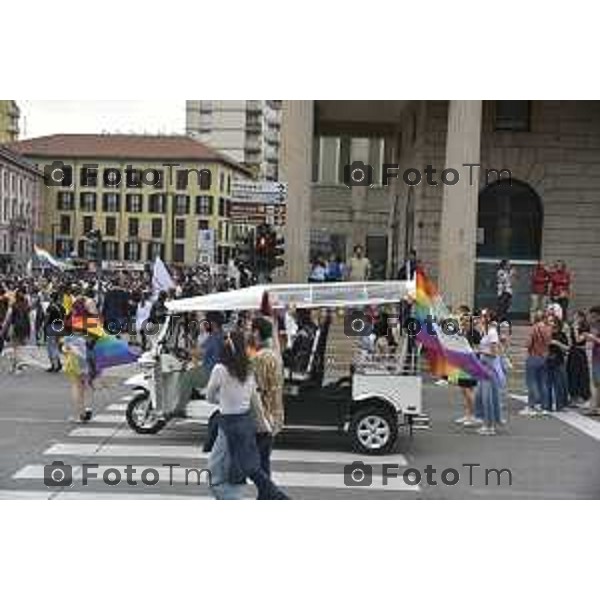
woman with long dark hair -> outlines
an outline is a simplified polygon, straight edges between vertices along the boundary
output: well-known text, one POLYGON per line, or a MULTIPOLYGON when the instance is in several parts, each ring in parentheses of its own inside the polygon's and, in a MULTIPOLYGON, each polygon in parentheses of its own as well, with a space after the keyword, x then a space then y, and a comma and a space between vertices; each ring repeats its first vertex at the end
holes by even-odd
POLYGON ((586 344, 587 340, 586 333, 590 333, 590 327, 584 311, 577 311, 574 316, 573 322, 570 328, 570 346, 567 358, 567 375, 569 395, 569 403, 577 404, 589 400, 591 396, 590 373, 586 351, 586 344))
POLYGON ((272 482, 268 474, 261 468, 260 457, 256 441, 257 430, 254 412, 260 401, 257 394, 256 381, 251 370, 243 333, 234 331, 225 336, 222 353, 219 361, 212 370, 206 392, 207 401, 219 405, 220 415, 218 419, 219 431, 210 455, 209 464, 211 475, 211 490, 217 499, 241 499, 243 492, 242 485, 247 478, 251 479, 258 489, 258 499, 287 499, 286 495, 272 482))
POLYGON ((31 331, 30 308, 23 290, 19 288, 15 294, 14 301, 10 307, 8 316, 7 316, 10 338, 13 350, 11 371, 15 374, 19 374, 19 348, 26 344, 30 336, 31 331))

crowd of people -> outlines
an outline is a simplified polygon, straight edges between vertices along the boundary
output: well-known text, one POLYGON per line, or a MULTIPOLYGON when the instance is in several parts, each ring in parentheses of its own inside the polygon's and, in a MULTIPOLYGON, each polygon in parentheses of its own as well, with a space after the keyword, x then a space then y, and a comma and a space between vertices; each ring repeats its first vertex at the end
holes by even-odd
POLYGON ((535 313, 527 344, 526 381, 528 392, 528 405, 521 413, 527 416, 533 416, 572 407, 582 408, 585 413, 592 415, 600 415, 599 397, 600 393, 600 306, 593 307, 587 312, 577 311, 570 320, 566 318, 561 306, 551 304, 545 311, 540 310, 535 313), (587 350, 591 347, 591 369, 587 350))
POLYGON ((476 427, 479 435, 495 435, 500 427, 505 424, 503 400, 506 391, 508 378, 512 365, 509 357, 510 329, 505 322, 500 322, 495 311, 485 308, 478 312, 472 311, 467 305, 460 305, 454 313, 459 326, 459 334, 463 336, 471 348, 475 352, 484 368, 495 376, 484 378, 475 378, 462 373, 453 379, 445 378, 438 381, 439 384, 454 384, 460 389, 463 403, 463 415, 454 422, 465 427, 476 427))
POLYGON ((0 275, 0 356, 7 346, 12 352, 12 373, 20 373, 20 348, 26 345, 40 345, 48 342, 48 354, 52 372, 59 372, 62 367, 57 351, 57 335, 50 341, 47 331, 51 323, 69 316, 76 301, 94 302, 99 315, 119 333, 119 329, 128 331, 131 343, 140 343, 145 350, 147 341, 142 324, 149 319, 153 305, 158 302, 157 311, 169 297, 188 297, 218 291, 224 291, 240 284, 232 276, 212 274, 202 267, 176 271, 173 275, 173 287, 158 300, 153 292, 152 273, 147 271, 103 273, 101 290, 95 273, 84 271, 47 271, 32 275, 0 275))
POLYGON ((311 265, 308 281, 312 283, 348 281, 365 281, 370 279, 372 269, 370 260, 365 254, 362 245, 356 245, 353 251, 353 255, 346 265, 344 264, 340 257, 334 253, 331 254, 328 260, 319 255, 314 259, 311 265))
MULTIPOLYGON (((298 371, 307 369, 317 328, 309 311, 297 310, 293 319, 286 311, 276 317, 235 315, 235 322, 225 327, 224 316, 209 316, 204 327, 185 342, 201 362, 200 381, 190 381, 190 388, 198 384, 206 388, 208 400, 219 405, 219 419, 213 426, 206 449, 210 451, 215 496, 223 498, 242 497, 241 481, 250 478, 257 486, 259 498, 286 497, 270 479, 270 454, 274 436, 283 428, 283 367, 298 371), (232 452, 227 440, 233 437, 244 452, 232 452)), ((166 303, 171 298, 194 296, 238 286, 240 282, 230 277, 210 278, 202 268, 174 272, 171 290, 155 293, 151 272, 105 274, 101 288, 94 273, 50 272, 32 276, 0 276, 0 355, 10 347, 11 371, 20 374, 20 347, 46 343, 51 374, 65 370, 72 383, 76 419, 84 423, 92 417, 85 393, 93 384, 95 373, 93 361, 73 362, 74 352, 55 335, 47 335, 54 322, 67 320, 74 315, 97 316, 116 329, 110 331, 145 349, 149 346, 145 322, 162 323, 167 312, 166 303)), ((593 415, 600 415, 600 306, 568 315, 571 277, 563 261, 558 261, 550 268, 538 262, 531 277, 531 328, 527 341, 525 373, 529 404, 520 412, 524 416, 542 415, 576 406, 593 415)), ((462 333, 483 365, 495 373, 497 377, 476 379, 464 375, 450 382, 460 388, 465 412, 456 422, 465 427, 477 427, 480 435, 494 435, 504 422, 503 404, 511 363, 509 356, 510 326, 506 320, 510 312, 516 271, 507 260, 500 263, 497 272, 497 310, 473 311, 462 305, 455 312, 462 333)), ((369 280, 371 265, 361 246, 356 246, 347 267, 333 255, 328 262, 316 261, 309 281, 369 280)), ((399 345, 385 318, 375 318, 373 335, 360 339, 361 352, 373 355, 393 353, 399 345)), ((413 277, 418 263, 413 251, 398 274, 402 279, 413 277)))
MULTIPOLYGON (((592 387, 600 390, 600 358, 598 314, 600 307, 592 307, 587 312, 579 310, 569 315, 572 276, 564 260, 557 260, 550 266, 539 260, 532 270, 530 285, 530 317, 531 329, 527 343, 526 380, 529 402, 522 414, 530 416, 560 410, 570 406, 582 408, 588 415, 599 415, 598 391, 594 395, 592 387), (591 368, 587 350, 591 348, 591 368)), ((506 319, 511 307, 513 292, 513 283, 518 274, 507 259, 499 264, 496 277, 498 318, 501 322, 506 319)))

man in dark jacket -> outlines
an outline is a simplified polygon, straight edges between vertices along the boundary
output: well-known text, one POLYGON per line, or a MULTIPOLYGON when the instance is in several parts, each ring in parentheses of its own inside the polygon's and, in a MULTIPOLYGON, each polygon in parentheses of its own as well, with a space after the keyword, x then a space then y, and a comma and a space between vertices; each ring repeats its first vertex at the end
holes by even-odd
POLYGON ((115 282, 112 288, 105 295, 103 307, 103 320, 110 333, 114 334, 130 330, 127 326, 129 318, 130 300, 130 294, 121 286, 119 282, 115 282))
POLYGON ((55 292, 51 295, 50 302, 47 308, 45 316, 44 324, 47 342, 47 351, 50 362, 50 368, 47 369, 48 372, 58 372, 63 368, 60 360, 59 341, 60 334, 64 327, 65 311, 60 301, 59 294, 55 292))

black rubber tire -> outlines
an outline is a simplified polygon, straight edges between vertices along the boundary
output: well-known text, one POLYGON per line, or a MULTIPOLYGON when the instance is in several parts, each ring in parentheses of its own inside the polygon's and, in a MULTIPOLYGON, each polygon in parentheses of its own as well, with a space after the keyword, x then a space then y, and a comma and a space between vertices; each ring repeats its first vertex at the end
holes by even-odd
POLYGON ((398 423, 397 418, 392 410, 380 405, 374 404, 368 406, 357 410, 353 416, 350 423, 349 432, 353 451, 361 454, 370 455, 382 455, 390 453, 394 449, 398 436, 398 423), (367 448, 361 441, 358 435, 358 426, 361 420, 371 415, 376 416, 386 421, 390 430, 390 434, 386 443, 382 446, 378 448, 367 448))
POLYGON ((151 426, 141 426, 135 419, 133 415, 138 406, 149 401, 149 393, 145 390, 136 392, 134 397, 127 406, 126 415, 126 419, 128 424, 131 429, 140 434, 145 434, 150 435, 155 434, 162 430, 166 423, 165 419, 157 419, 151 426))

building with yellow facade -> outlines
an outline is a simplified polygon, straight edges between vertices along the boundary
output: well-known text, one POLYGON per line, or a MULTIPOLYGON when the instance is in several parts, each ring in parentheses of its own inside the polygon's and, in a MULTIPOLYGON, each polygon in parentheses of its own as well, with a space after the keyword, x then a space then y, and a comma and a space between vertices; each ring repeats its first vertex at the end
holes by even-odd
POLYGON ((12 142, 17 140, 19 135, 19 125, 20 111, 17 103, 13 100, 0 100, 0 144, 12 142))
POLYGON ((182 265, 193 265, 198 263, 201 231, 213 229, 215 242, 214 254, 216 263, 225 265, 231 256, 234 242, 230 220, 232 180, 251 176, 248 171, 231 159, 186 136, 164 136, 105 134, 94 135, 62 134, 25 140, 11 144, 11 148, 32 160, 45 175, 46 190, 45 209, 45 246, 59 257, 73 255, 85 258, 88 253, 87 233, 96 228, 102 232, 104 261, 151 262, 157 255, 167 262, 182 265))

